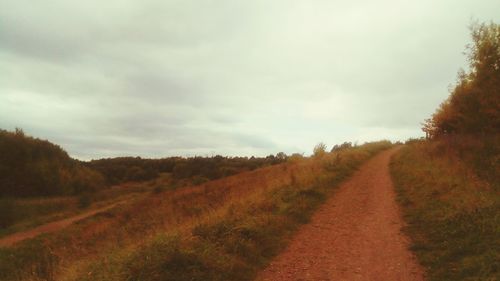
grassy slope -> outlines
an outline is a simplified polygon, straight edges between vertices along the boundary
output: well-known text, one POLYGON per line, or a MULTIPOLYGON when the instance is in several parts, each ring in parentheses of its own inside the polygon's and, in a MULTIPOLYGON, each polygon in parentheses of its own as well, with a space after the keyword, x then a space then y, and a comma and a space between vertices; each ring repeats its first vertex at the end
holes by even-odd
POLYGON ((400 200, 408 226, 406 230, 414 242, 412 248, 427 271, 429 280, 500 280, 500 199, 499 192, 494 189, 492 184, 482 181, 461 161, 445 150, 436 142, 417 142, 403 148, 393 159, 391 168, 396 187, 400 196, 400 200))
MULTIPOLYGON (((0 216, 2 216, 1 212, 8 212, 12 223, 9 227, 0 228, 0 238, 13 233, 23 231, 47 223, 78 215, 79 213, 86 212, 93 208, 98 208, 115 203, 115 202, 134 199, 138 194, 147 192, 152 190, 159 184, 157 180, 144 183, 128 183, 102 190, 92 194, 80 196, 45 197, 23 198, 10 198, 0 199, 0 216)), ((161 185, 169 187, 168 183, 161 185)))
POLYGON ((0 249, 0 280, 31 280, 37 278, 44 280, 251 280, 258 269, 262 268, 274 255, 286 245, 287 240, 299 225, 306 222, 314 210, 340 181, 352 173, 361 163, 380 150, 388 147, 389 143, 377 143, 326 155, 320 158, 308 159, 265 168, 193 187, 153 194, 142 201, 127 205, 81 222, 57 234, 49 235, 24 243, 10 249, 0 249))

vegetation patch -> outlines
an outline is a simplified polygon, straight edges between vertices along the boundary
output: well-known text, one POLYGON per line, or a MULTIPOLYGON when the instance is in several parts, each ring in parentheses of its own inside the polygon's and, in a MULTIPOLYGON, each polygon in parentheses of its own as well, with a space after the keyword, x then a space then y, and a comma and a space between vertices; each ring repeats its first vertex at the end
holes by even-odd
POLYGON ((478 179, 473 172, 453 154, 446 154, 441 150, 435 150, 442 145, 435 142, 415 142, 401 150, 399 154, 395 156, 391 164, 391 169, 400 200, 408 225, 405 230, 413 240, 412 249, 417 255, 422 265, 426 268, 429 280, 500 280, 500 212, 500 195, 492 185, 478 179))
MULTIPOLYGON (((327 170, 337 158, 335 154, 325 154, 315 163, 320 163, 321 171, 317 176, 306 182, 296 180, 296 184, 291 184, 252 196, 241 201, 233 201, 223 207, 222 211, 205 217, 184 232, 171 234, 163 233, 122 259, 116 263, 122 275, 104 274, 102 280, 241 280, 252 280, 260 269, 267 265, 271 259, 285 247, 290 237, 300 224, 306 223, 314 212, 338 183, 337 177, 344 178, 353 173, 359 164, 375 153, 390 146, 389 142, 385 142, 351 149, 342 154, 342 162, 343 168, 327 170)), ((95 263, 96 271, 102 273, 102 267, 95 263)), ((84 278, 82 280, 96 280, 84 278)))
POLYGON ((343 179, 354 172, 361 163, 376 153, 391 146, 388 141, 363 145, 310 158, 295 159, 279 166, 269 167, 220 180, 212 181, 190 188, 168 189, 158 193, 151 192, 139 200, 108 211, 106 216, 95 216, 82 221, 58 233, 43 236, 31 241, 22 243, 12 248, 0 249, 0 280, 107 280, 249 280, 286 246, 288 240, 300 224, 306 223, 314 211, 328 196, 332 189, 343 179))

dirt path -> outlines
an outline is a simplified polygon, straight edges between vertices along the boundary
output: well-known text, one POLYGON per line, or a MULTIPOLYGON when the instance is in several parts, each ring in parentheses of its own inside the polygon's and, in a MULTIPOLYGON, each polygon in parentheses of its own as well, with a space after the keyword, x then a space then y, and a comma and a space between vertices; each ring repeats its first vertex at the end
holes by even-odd
POLYGON ((362 280, 379 281, 398 280, 405 281, 424 280, 423 271, 417 263, 414 257, 408 249, 408 239, 399 231, 403 224, 395 198, 395 194, 389 172, 388 165, 391 157, 397 149, 391 149, 376 156, 365 164, 361 168, 352 178, 340 186, 339 190, 314 215, 310 223, 302 227, 293 238, 289 247, 270 264, 256 279, 261 281, 302 280, 362 280))
POLYGON ((108 210, 123 202, 117 202, 102 208, 92 210, 82 214, 76 216, 61 220, 41 225, 32 229, 25 231, 19 232, 0 238, 0 247, 6 247, 14 245, 14 244, 27 239, 33 238, 41 234, 53 232, 60 230, 76 222, 94 215, 108 210))

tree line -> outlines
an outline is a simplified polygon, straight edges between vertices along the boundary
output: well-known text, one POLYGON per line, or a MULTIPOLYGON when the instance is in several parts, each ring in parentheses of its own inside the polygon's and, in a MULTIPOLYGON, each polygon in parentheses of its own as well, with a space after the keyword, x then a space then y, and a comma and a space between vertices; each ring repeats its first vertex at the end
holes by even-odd
POLYGON ((225 157, 220 155, 209 157, 201 157, 199 156, 187 158, 179 157, 173 157, 158 159, 146 159, 139 157, 125 157, 111 158, 95 160, 85 163, 86 166, 103 174, 107 184, 113 185, 128 181, 138 181, 149 180, 158 177, 160 173, 170 173, 173 179, 177 180, 196 177, 207 180, 212 180, 265 166, 277 164, 286 160, 282 153, 280 157, 272 155, 265 157, 225 157))
POLYGON ((172 157, 157 159, 146 159, 138 157, 122 157, 94 160, 86 162, 73 159, 59 146, 44 140, 25 135, 21 129, 17 129, 13 132, 0 129, 0 197, 20 197, 66 195, 78 195, 84 193, 93 192, 114 185, 130 181, 144 181, 154 179, 162 173, 169 173, 174 180, 196 178, 199 182, 211 180, 262 167, 284 162, 288 157, 283 152, 265 157, 226 157, 222 156, 185 158, 181 157, 172 157))
POLYGON ((5 130, 0 130, 0 197, 12 196, 16 197, 39 196, 68 195, 79 194, 86 191, 94 191, 100 188, 104 182, 103 176, 98 172, 89 168, 68 156, 68 155, 60 146, 53 144, 48 141, 35 138, 25 135, 21 129, 16 129, 13 133, 5 130))

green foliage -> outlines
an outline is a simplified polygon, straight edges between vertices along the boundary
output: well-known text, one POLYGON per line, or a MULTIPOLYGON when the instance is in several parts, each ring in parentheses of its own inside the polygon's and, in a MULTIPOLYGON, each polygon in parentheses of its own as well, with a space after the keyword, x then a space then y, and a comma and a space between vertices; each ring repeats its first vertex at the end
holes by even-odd
POLYGON ((429 280, 437 280, 441 281, 450 280, 500 280, 500 251, 500 195, 492 189, 492 185, 479 180, 465 163, 457 160, 457 156, 451 150, 447 150, 449 144, 440 142, 415 142, 401 150, 391 164, 391 169, 400 200, 408 226, 405 230, 410 236, 413 242, 412 249, 417 255, 422 265, 426 268, 429 280))

